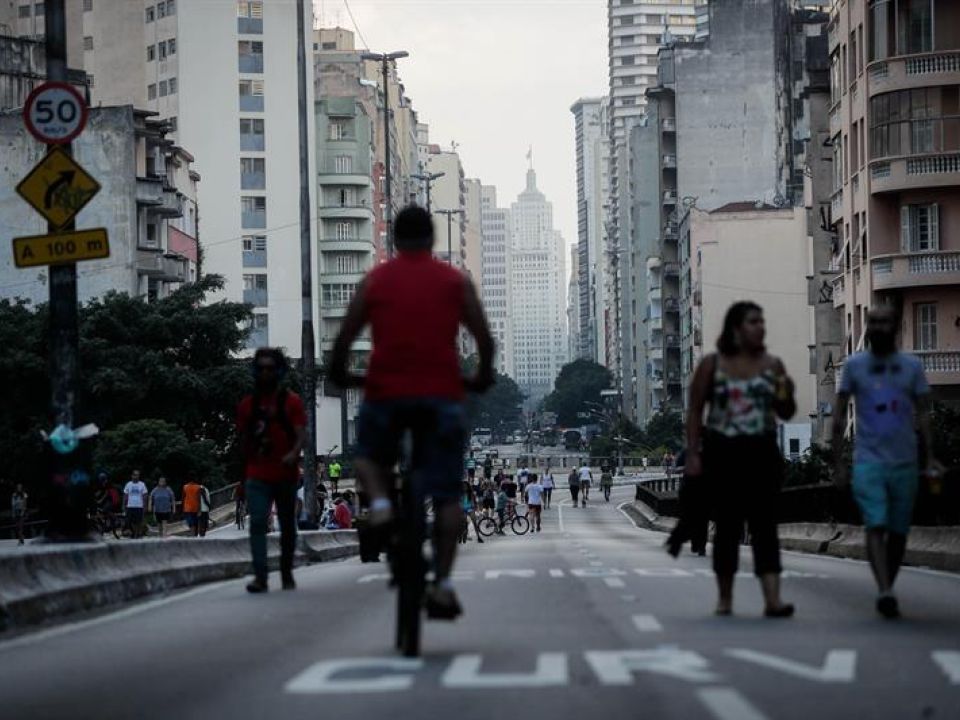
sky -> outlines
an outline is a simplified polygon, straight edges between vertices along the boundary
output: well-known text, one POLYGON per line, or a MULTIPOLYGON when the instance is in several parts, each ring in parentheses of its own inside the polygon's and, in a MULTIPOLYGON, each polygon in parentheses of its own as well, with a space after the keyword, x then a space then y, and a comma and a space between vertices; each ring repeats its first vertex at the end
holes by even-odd
POLYGON ((499 205, 508 207, 525 185, 528 149, 532 146, 539 187, 554 205, 554 224, 569 245, 576 242, 577 223, 574 119, 569 107, 580 97, 600 97, 607 92, 606 0, 346 0, 314 0, 316 13, 326 27, 337 25, 354 30, 346 2, 366 43, 358 38, 357 44, 377 52, 408 51, 411 57, 399 61, 399 73, 421 121, 429 124, 431 141, 448 149, 455 140, 467 176, 497 186, 499 205))

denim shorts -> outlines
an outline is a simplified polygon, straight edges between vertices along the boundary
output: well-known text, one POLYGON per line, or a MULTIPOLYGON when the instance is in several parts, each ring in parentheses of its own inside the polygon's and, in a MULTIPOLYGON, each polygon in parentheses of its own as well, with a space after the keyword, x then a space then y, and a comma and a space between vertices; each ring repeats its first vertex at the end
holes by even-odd
POLYGON ((358 455, 390 470, 400 459, 400 447, 406 430, 410 431, 413 445, 411 455, 414 479, 421 494, 443 499, 458 499, 462 493, 462 477, 467 436, 465 408, 461 402, 438 398, 413 398, 379 401, 364 401, 359 410, 357 435, 358 455))
POLYGON ((861 512, 864 524, 868 528, 883 528, 889 531, 903 535, 907 535, 911 523, 915 498, 919 482, 919 473, 917 465, 913 463, 888 464, 884 463, 855 463, 852 483, 853 493, 861 512))

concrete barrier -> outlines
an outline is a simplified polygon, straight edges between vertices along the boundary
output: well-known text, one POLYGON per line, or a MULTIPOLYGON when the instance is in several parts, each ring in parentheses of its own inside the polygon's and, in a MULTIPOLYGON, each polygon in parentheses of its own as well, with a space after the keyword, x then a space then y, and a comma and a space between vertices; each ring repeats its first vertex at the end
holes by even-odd
MULTIPOLYGON (((162 541, 148 540, 108 543, 56 545, 37 545, 0 555, 0 630, 37 623, 52 618, 101 607, 197 584, 240 577, 250 573, 249 542, 247 538, 220 539, 209 537, 201 540, 173 538, 162 541)), ((360 553, 355 531, 313 531, 298 534, 297 564, 334 560, 360 553)), ((279 559, 279 537, 271 534, 268 538, 268 557, 275 568, 279 559)))

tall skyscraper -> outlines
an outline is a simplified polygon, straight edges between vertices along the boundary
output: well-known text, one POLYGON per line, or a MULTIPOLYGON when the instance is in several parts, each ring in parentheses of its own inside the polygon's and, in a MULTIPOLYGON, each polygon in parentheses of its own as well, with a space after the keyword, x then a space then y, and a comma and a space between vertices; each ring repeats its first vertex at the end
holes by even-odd
POLYGON ((553 207, 536 185, 536 174, 532 167, 527 172, 526 188, 511 206, 512 241, 511 250, 511 292, 514 329, 514 369, 512 376, 528 397, 528 406, 532 407, 553 389, 553 384, 568 357, 566 288, 567 284, 566 263, 567 249, 560 233, 553 228, 553 207))
POLYGON ((511 287, 511 264, 510 242, 512 227, 509 210, 497 206, 496 187, 483 185, 481 189, 482 246, 481 257, 482 267, 481 296, 496 345, 496 368, 503 374, 514 376, 514 347, 511 287))

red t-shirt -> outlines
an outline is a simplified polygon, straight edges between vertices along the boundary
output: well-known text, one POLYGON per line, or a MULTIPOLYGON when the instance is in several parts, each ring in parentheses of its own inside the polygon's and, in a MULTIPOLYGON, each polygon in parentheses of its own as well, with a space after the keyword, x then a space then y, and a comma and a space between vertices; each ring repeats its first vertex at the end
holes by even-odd
POLYGON ((434 258, 429 251, 401 252, 392 260, 373 269, 367 276, 365 295, 369 323, 372 329, 373 348, 365 385, 365 398, 372 400, 385 400, 409 397, 435 397, 461 401, 464 395, 457 343, 460 322, 464 311, 464 277, 461 272, 434 258))
POLYGON ((352 517, 349 509, 345 503, 340 503, 335 506, 334 515, 337 525, 339 529, 350 529, 352 524, 352 517))
POLYGON ((240 402, 237 412, 237 423, 245 455, 245 477, 269 482, 296 481, 298 473, 297 464, 287 465, 282 462, 283 457, 291 451, 296 442, 295 431, 306 426, 306 414, 302 400, 297 394, 286 391, 285 416, 293 433, 289 434, 277 417, 278 403, 277 393, 261 396, 259 404, 259 419, 251 429, 251 417, 253 410, 253 395, 248 395, 240 402))

